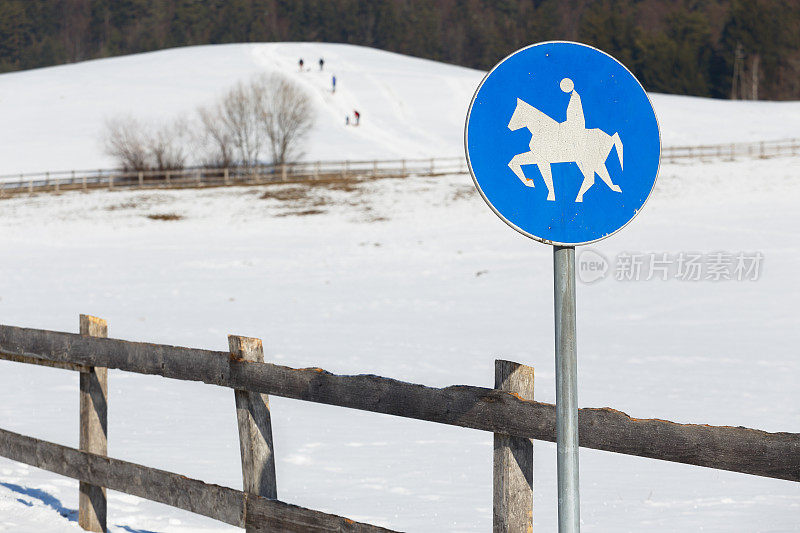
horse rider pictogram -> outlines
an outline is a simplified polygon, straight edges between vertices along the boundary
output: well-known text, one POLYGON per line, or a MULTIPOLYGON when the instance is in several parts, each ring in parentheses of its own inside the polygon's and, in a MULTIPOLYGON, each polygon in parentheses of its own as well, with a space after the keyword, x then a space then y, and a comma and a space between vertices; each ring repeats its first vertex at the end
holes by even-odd
POLYGON ((581 99, 571 79, 565 78, 560 81, 560 90, 571 95, 566 113, 566 120, 560 123, 549 116, 518 98, 515 110, 507 126, 512 132, 524 127, 531 132, 530 151, 514 156, 509 163, 509 167, 525 186, 534 187, 534 181, 526 177, 521 167, 533 164, 537 165, 548 191, 547 201, 555 201, 555 197, 551 169, 552 163, 576 163, 584 178, 577 196, 574 202, 582 202, 584 194, 591 188, 595 180, 595 173, 613 191, 622 193, 621 188, 612 182, 606 166, 606 160, 610 154, 612 147, 616 149, 621 168, 623 161, 623 144, 617 132, 611 135, 598 128, 587 129, 581 99))

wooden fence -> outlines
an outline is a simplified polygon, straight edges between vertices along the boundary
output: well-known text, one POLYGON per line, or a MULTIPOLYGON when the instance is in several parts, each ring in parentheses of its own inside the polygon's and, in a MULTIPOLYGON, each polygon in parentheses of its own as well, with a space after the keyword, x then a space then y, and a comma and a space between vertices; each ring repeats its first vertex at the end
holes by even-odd
MULTIPOLYGON (((0 176, 0 197, 12 194, 72 190, 138 188, 174 188, 269 184, 274 183, 301 183, 370 177, 433 176, 467 172, 466 160, 462 157, 442 158, 342 161, 295 162, 282 165, 265 165, 250 167, 222 168, 192 168, 169 170, 126 171, 105 169, 18 174, 0 176)), ((665 163, 675 163, 694 160, 704 161, 749 158, 767 158, 800 155, 800 139, 694 146, 675 146, 662 148, 661 160, 665 163)))
POLYGON ((717 160, 726 160, 730 161, 738 159, 757 158, 794 157, 800 155, 800 139, 790 139, 741 143, 734 143, 707 145, 666 147, 662 149, 662 162, 671 163, 692 160, 708 161, 717 160))
MULTIPOLYGON (((282 502, 277 497, 268 395, 272 395, 494 432, 494 532, 529 531, 532 524, 533 439, 555 442, 555 405, 533 401, 533 369, 516 363, 495 361, 495 389, 464 385, 435 388, 373 375, 335 375, 318 368, 296 369, 264 362, 260 339, 230 336, 228 353, 110 339, 103 320, 81 314, 80 335, 0 325, 0 359, 80 371, 81 440, 78 450, 0 429, 0 455, 80 480, 80 524, 87 530, 102 531, 106 520, 105 487, 198 513, 252 531, 324 532, 333 531, 379 532, 388 530, 282 502), (107 372, 107 368, 183 380, 198 381, 234 389, 243 471, 243 491, 211 485, 175 474, 106 457, 107 372)), ((800 482, 800 433, 770 433, 754 429, 676 423, 657 419, 636 419, 610 408, 579 410, 580 445, 588 448, 800 482)))
POLYGON ((206 168, 202 167, 168 170, 124 171, 106 169, 36 173, 0 176, 0 196, 6 194, 62 191, 71 190, 141 188, 189 188, 307 182, 340 180, 358 177, 384 177, 433 176, 466 172, 466 160, 461 157, 449 158, 311 162, 298 162, 281 165, 264 165, 249 167, 221 168, 206 168))

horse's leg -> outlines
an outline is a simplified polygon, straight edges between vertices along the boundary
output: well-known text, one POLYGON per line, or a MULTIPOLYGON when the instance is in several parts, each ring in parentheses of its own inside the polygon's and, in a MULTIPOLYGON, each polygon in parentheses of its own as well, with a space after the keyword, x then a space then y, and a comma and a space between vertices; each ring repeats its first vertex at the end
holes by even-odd
POLYGON ((605 164, 601 164, 597 167, 596 171, 606 185, 613 191, 618 192, 622 192, 620 187, 612 182, 609 174, 605 164))
POLYGON ((579 162, 577 164, 584 178, 581 186, 575 201, 578 202, 582 202, 584 193, 594 184, 594 170, 585 163, 579 162))
POLYGON ((537 165, 542 175, 545 184, 548 190, 547 201, 555 201, 555 198, 551 171, 551 167, 549 162, 538 162, 537 165))
POLYGON ((521 168, 522 165, 527 165, 536 163, 531 152, 527 152, 514 156, 508 165, 509 167, 525 186, 534 187, 534 183, 532 179, 527 178, 521 168))

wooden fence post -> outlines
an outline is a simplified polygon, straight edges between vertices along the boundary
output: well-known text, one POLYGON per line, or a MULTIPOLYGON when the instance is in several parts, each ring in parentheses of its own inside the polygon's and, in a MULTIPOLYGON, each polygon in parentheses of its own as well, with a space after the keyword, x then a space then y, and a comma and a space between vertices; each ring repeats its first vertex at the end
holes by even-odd
POLYGON ((229 169, 226 167, 224 170, 224 183, 225 185, 229 185, 230 183, 230 178, 229 169))
MULTIPOLYGON (((107 454, 107 413, 108 405, 107 382, 107 368, 97 367, 90 367, 88 372, 80 372, 80 450, 104 456, 107 454)), ((81 482, 79 482, 79 524, 85 531, 106 532, 107 513, 106 488, 81 482)), ((87 315, 80 315, 80 334, 95 337, 107 337, 107 324, 105 320, 87 315)))
POLYGON ((144 184, 144 175, 142 171, 139 171, 138 174, 138 178, 139 188, 142 189, 144 184))
MULTIPOLYGON (((533 533, 533 447, 530 439, 494 433, 493 490, 493 533, 533 533)), ((511 392, 524 400, 533 400, 534 382, 534 368, 509 361, 495 360, 495 389, 511 392)))
MULTIPOLYGON (((277 492, 271 420, 268 395, 241 390, 234 390, 238 424, 243 477, 243 491, 272 499, 277 499, 277 492)), ((229 335, 229 350, 233 360, 256 362, 263 362, 264 358, 261 339, 229 335)))

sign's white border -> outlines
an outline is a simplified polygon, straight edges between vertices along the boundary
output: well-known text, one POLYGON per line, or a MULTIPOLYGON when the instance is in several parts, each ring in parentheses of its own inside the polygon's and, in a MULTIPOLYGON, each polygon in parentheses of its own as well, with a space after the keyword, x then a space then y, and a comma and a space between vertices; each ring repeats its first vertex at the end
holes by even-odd
POLYGON ((464 134, 464 145, 468 169, 475 185, 485 202, 500 219, 513 229, 527 237, 545 244, 560 246, 579 246, 594 243, 616 234, 630 223, 644 207, 651 196, 657 180, 660 169, 661 155, 661 140, 660 127, 656 113, 648 94, 639 81, 627 67, 608 53, 586 44, 570 41, 545 41, 530 45, 515 51, 501 60, 486 74, 477 88, 470 103, 465 121, 464 134), (473 170, 470 159, 468 139, 468 127, 470 117, 475 100, 483 85, 490 75, 509 58, 527 49, 547 44, 570 44, 592 49, 605 55, 623 67, 642 89, 653 111, 656 121, 659 138, 659 160, 652 186, 647 197, 640 207, 635 211, 634 216, 618 229, 591 241, 572 243, 562 243, 541 238, 525 231, 506 219, 491 203, 482 190, 473 170))

